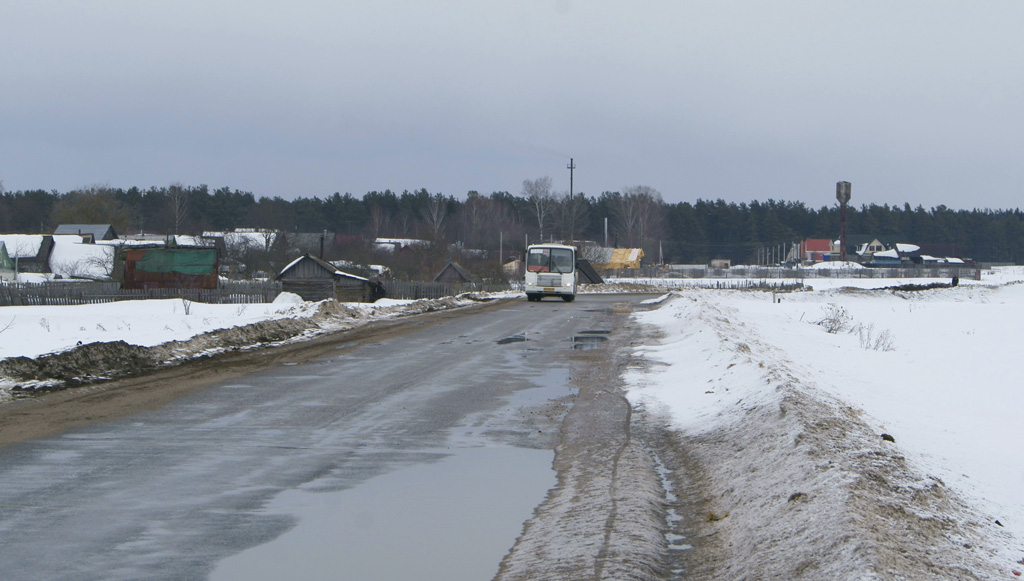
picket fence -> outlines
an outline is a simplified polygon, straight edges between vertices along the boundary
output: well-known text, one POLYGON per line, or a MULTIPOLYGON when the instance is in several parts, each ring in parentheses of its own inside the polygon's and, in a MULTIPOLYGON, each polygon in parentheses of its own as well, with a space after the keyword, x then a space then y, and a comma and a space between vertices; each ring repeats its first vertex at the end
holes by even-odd
POLYGON ((493 292, 509 290, 515 285, 503 284, 478 284, 470 283, 452 284, 432 282, 400 281, 391 280, 383 282, 386 298, 410 300, 427 299, 436 299, 448 296, 453 296, 469 292, 493 292))
POLYGON ((55 281, 43 283, 21 283, 0 285, 0 306, 41 306, 94 304, 128 300, 165 299, 182 299, 197 302, 219 304, 243 304, 272 302, 281 291, 281 283, 272 281, 242 282, 235 281, 223 282, 219 289, 167 288, 158 288, 131 290, 122 289, 118 282, 62 282, 55 281))

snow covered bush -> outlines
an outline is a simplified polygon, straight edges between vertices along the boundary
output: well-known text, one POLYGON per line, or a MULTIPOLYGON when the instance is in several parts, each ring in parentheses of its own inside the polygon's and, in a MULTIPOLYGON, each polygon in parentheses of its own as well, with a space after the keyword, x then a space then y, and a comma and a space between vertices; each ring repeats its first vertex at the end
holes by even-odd
POLYGON ((824 328, 829 334, 836 334, 848 328, 851 320, 851 318, 845 308, 834 303, 830 303, 824 307, 825 312, 825 316, 816 323, 824 328))
POLYGON ((874 323, 866 325, 862 324, 857 324, 849 333, 858 335, 861 348, 866 350, 885 351, 891 351, 895 350, 894 341, 894 337, 890 330, 887 329, 875 335, 874 323))

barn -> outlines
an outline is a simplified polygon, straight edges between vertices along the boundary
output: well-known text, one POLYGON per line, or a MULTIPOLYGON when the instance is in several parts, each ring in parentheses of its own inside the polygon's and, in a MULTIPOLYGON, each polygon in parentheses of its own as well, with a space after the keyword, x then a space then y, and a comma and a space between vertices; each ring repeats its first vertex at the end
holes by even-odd
POLYGON ((218 251, 214 248, 137 248, 125 247, 120 251, 115 271, 123 272, 122 288, 129 289, 165 288, 218 289, 218 251))
POLYGON ((55 235, 79 235, 88 243, 93 243, 103 240, 113 240, 118 238, 117 233, 110 224, 60 224, 53 233, 55 235))
POLYGON ((457 263, 448 261, 439 273, 434 277, 433 281, 448 284, 480 284, 481 280, 457 263))
POLYGON ((305 254, 290 263, 274 278, 282 283, 282 291, 296 294, 308 301, 318 301, 332 298, 340 302, 373 302, 383 296, 383 289, 380 284, 365 278, 343 272, 333 265, 311 254, 305 254))

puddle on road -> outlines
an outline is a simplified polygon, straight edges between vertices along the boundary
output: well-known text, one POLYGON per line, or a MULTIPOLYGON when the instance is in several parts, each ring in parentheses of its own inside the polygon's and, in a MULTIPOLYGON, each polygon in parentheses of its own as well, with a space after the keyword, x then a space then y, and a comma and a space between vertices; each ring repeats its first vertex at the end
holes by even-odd
POLYGON ((211 580, 348 579, 418 579, 475 580, 492 578, 497 572, 498 565, 518 537, 525 522, 556 481, 551 465, 554 452, 507 447, 478 447, 452 450, 452 455, 438 462, 412 466, 370 479, 355 488, 339 492, 285 491, 264 512, 297 516, 297 526, 276 539, 221 561, 212 573, 211 580))
POLYGON ((608 339, 607 337, 600 335, 576 335, 571 338, 573 345, 573 349, 580 350, 587 350, 601 348, 608 339))
POLYGON ((515 335, 510 337, 504 338, 496 341, 497 344, 502 345, 519 342, 524 342, 527 340, 525 335, 515 335))

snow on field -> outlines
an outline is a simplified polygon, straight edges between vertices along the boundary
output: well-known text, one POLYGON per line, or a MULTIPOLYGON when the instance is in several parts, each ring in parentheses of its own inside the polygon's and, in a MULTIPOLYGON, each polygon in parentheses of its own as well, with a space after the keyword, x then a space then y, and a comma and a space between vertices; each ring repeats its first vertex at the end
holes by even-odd
MULTIPOLYGON (((1007 572, 1021 572, 1024 553, 1024 471, 1019 452, 1024 406, 1021 389, 1019 350, 1024 341, 1024 269, 1000 268, 979 282, 963 281, 960 286, 923 291, 865 290, 903 283, 928 284, 928 280, 814 279, 814 290, 786 293, 694 290, 679 290, 658 309, 635 315, 641 323, 661 330, 663 338, 636 351, 642 358, 659 364, 626 373, 633 404, 666 415, 672 428, 692 438, 744 422, 755 409, 782 409, 782 414, 765 414, 761 421, 781 421, 788 407, 783 395, 796 390, 834 407, 849 406, 852 414, 878 435, 889 434, 895 442, 867 439, 853 444, 851 454, 893 454, 915 473, 907 482, 891 476, 891 488, 952 489, 979 515, 977 521, 960 523, 980 534, 1007 572), (832 334, 820 323, 827 320, 838 324, 832 334)), ((764 432, 799 443, 804 433, 764 432)), ((777 526, 748 515, 753 527, 777 526)), ((835 526, 834 515, 823 515, 821 527, 835 526)), ((824 484, 800 493, 829 494, 824 484)), ((805 486, 815 477, 821 466, 807 470, 805 486)), ((802 475, 792 475, 793 491, 800 487, 802 475)), ((773 468, 748 459, 753 470, 773 468)), ((734 458, 719 457, 724 472, 734 458)), ((742 498, 725 488, 721 498, 742 498)))
MULTIPOLYGON (((109 303, 71 306, 18 306, 0 307, 0 359, 21 356, 33 358, 43 354, 58 352, 86 343, 124 340, 129 344, 149 347, 170 341, 184 340, 209 331, 240 326, 271 319, 312 317, 317 311, 318 303, 303 302, 296 294, 282 293, 273 303, 251 304, 209 304, 175 299, 113 302, 109 303)), ((368 315, 385 308, 408 304, 413 301, 382 299, 371 305, 362 303, 345 303, 345 308, 363 311, 368 315)))
POLYGON ((176 299, 116 302, 99 304, 68 306, 13 306, 0 308, 0 358, 21 356, 32 357, 65 350, 79 344, 123 340, 132 345, 151 346, 174 340, 183 340, 208 331, 242 325, 274 318, 311 316, 315 311, 312 304, 288 299, 296 295, 283 295, 278 302, 269 304, 233 305, 189 302, 176 299))

